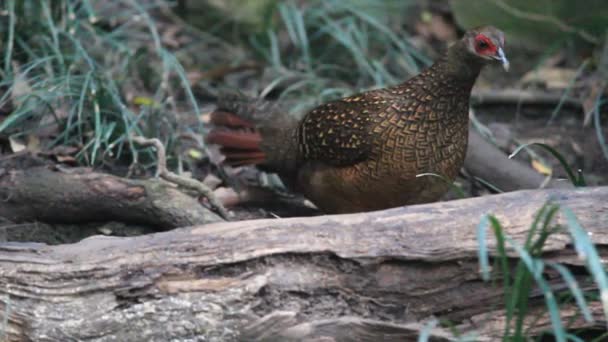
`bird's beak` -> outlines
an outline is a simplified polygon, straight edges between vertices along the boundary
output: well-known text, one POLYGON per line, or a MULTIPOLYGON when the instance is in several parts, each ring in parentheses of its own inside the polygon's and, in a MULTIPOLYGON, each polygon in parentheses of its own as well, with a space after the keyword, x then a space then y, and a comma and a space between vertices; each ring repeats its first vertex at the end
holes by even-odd
POLYGON ((500 46, 497 51, 497 54, 493 57, 497 60, 501 62, 503 67, 505 71, 508 71, 510 66, 510 64, 504 53, 503 49, 500 46))

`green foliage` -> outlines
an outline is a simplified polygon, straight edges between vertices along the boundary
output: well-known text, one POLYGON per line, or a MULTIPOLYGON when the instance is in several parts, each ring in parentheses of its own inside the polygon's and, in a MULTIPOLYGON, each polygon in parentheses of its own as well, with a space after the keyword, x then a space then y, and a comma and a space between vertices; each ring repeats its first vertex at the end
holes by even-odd
MULTIPOLYGON (((201 15, 206 15, 208 19, 214 19, 219 17, 228 18, 234 22, 245 24, 254 30, 259 29, 268 23, 269 16, 278 3, 278 0, 251 0, 247 1, 237 0, 208 0, 204 1, 192 1, 188 3, 188 13, 197 13, 201 15), (215 9, 215 11, 210 11, 210 9, 215 9)), ((199 24, 205 24, 202 20, 199 24)), ((208 30, 208 27, 203 28, 208 30)))
POLYGON ((0 86, 7 90, 0 100, 0 107, 11 103, 15 108, 11 115, 0 123, 0 135, 28 135, 38 133, 42 130, 55 131, 50 145, 62 144, 78 147, 80 161, 93 165, 105 160, 130 156, 135 163, 138 159, 138 150, 129 142, 133 133, 159 137, 170 144, 176 124, 176 118, 168 115, 175 89, 180 87, 189 99, 194 113, 198 111, 183 70, 172 54, 163 48, 155 24, 147 12, 153 7, 140 5, 136 1, 122 0, 107 1, 102 4, 88 1, 68 1, 8 0, 1 9, 8 14, 8 24, 0 26, 0 39, 5 46, 3 76, 0 86), (154 95, 147 105, 139 107, 127 101, 127 92, 154 95))
POLYGON ((272 68, 270 84, 262 91, 262 95, 266 95, 282 87, 281 98, 299 98, 299 105, 292 110, 297 111, 315 104, 352 93, 354 89, 364 89, 394 84, 417 73, 420 67, 429 62, 420 52, 408 43, 406 33, 401 29, 403 14, 412 3, 411 1, 389 1, 359 0, 351 2, 329 0, 327 1, 311 1, 305 6, 296 6, 294 1, 281 2, 277 8, 280 24, 268 27, 266 32, 253 36, 251 41, 255 49, 272 68))
POLYGON ((417 342, 425 342, 429 341, 430 335, 432 330, 437 326, 439 322, 435 319, 432 319, 426 324, 419 335, 417 342))
POLYGON ((548 47, 556 42, 564 42, 568 40, 595 44, 599 44, 608 26, 608 7, 604 0, 573 1, 569 0, 539 0, 535 1, 523 0, 469 0, 465 1, 453 0, 450 3, 453 12, 459 24, 466 28, 474 27, 491 23, 505 31, 508 36, 519 42, 525 42, 529 47, 541 50, 548 47))
MULTIPOLYGON (((525 324, 529 314, 529 295, 536 284, 543 294, 553 328, 551 334, 556 341, 580 340, 567 333, 560 316, 559 304, 564 301, 574 301, 586 321, 590 323, 593 319, 586 299, 591 294, 583 292, 569 269, 559 264, 542 261, 542 249, 550 235, 564 228, 552 222, 561 209, 553 204, 547 204, 541 208, 528 232, 524 246, 520 245, 504 234, 504 230, 499 221, 492 215, 488 215, 483 218, 477 229, 479 247, 478 251, 482 278, 490 280, 489 255, 486 236, 488 228, 492 228, 497 242, 495 262, 497 263, 495 277, 499 275, 504 287, 504 300, 506 316, 506 323, 504 329, 503 340, 523 341, 528 339, 530 333, 525 324), (568 295, 556 296, 543 275, 545 267, 554 268, 568 287, 568 295), (513 273, 509 253, 510 249, 519 257, 513 273)), ((586 261, 588 270, 598 286, 602 303, 605 309, 608 303, 604 300, 608 282, 605 271, 597 252, 587 232, 581 227, 573 213, 568 208, 562 209, 567 219, 567 227, 579 256, 586 261)))
POLYGON ((575 173, 567 162, 564 156, 552 147, 546 144, 540 143, 531 143, 525 144, 519 146, 508 158, 512 158, 518 154, 519 152, 532 146, 537 146, 542 148, 553 155, 560 163, 566 172, 570 181, 573 185, 578 187, 582 187, 586 186, 586 182, 584 178, 583 173, 579 170, 575 173))
POLYGON ((602 261, 597 250, 592 242, 589 234, 580 224, 574 213, 569 209, 565 209, 564 213, 566 217, 569 231, 574 243, 575 249, 577 251, 579 258, 585 261, 587 267, 599 289, 600 297, 600 301, 602 305, 605 317, 608 317, 608 278, 602 261))

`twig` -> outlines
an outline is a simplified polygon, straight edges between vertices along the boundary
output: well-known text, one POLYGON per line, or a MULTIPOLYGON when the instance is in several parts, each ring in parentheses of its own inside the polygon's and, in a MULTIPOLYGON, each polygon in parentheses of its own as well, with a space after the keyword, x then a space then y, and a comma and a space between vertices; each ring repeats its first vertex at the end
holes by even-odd
POLYGON ((570 97, 563 98, 563 94, 549 94, 541 92, 515 89, 507 89, 498 91, 491 90, 483 91, 474 91, 471 96, 474 103, 479 104, 512 104, 541 105, 546 105, 551 106, 559 104, 562 100, 562 106, 567 105, 573 107, 582 107, 582 104, 580 100, 570 97))
POLYGON ((156 148, 157 154, 157 172, 160 177, 170 182, 186 188, 191 189, 199 193, 208 199, 211 205, 225 220, 229 220, 229 213, 221 203, 217 199, 210 188, 195 179, 183 177, 172 172, 167 169, 165 148, 159 139, 155 138, 150 139, 139 136, 136 136, 131 139, 136 143, 143 146, 152 146, 156 148))

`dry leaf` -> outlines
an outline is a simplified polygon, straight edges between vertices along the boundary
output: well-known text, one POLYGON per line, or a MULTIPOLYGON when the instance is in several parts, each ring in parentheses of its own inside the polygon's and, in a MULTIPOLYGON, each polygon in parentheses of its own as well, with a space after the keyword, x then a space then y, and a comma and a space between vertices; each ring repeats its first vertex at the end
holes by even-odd
POLYGON ((11 149, 12 152, 17 153, 24 151, 28 148, 27 147, 26 143, 22 141, 18 138, 13 135, 12 135, 10 136, 9 137, 9 141, 11 149))
POLYGON ((191 158, 195 160, 201 160, 204 158, 204 154, 199 150, 192 148, 191 148, 187 150, 187 155, 191 158))
POLYGON ((25 141, 15 135, 11 135, 9 138, 9 142, 12 152, 17 153, 27 151, 34 153, 40 153, 40 141, 38 137, 34 135, 29 135, 25 137, 25 141))
POLYGON ((104 235, 112 235, 113 233, 113 231, 109 228, 104 226, 99 228, 98 227, 98 232, 99 232, 104 235))
POLYGON ((532 159, 531 164, 532 167, 538 172, 544 175, 550 176, 552 174, 552 170, 551 168, 540 161, 535 159, 532 159))
POLYGON ((153 107, 159 107, 159 104, 154 101, 154 99, 148 97, 140 96, 135 96, 132 101, 133 104, 137 105, 153 107))
POLYGON ((66 164, 75 165, 77 164, 77 160, 72 156, 66 155, 56 155, 55 157, 58 162, 66 164))
POLYGON ((35 135, 28 135, 26 141, 27 139, 27 150, 30 152, 35 153, 39 153, 41 150, 41 146, 40 139, 35 135))

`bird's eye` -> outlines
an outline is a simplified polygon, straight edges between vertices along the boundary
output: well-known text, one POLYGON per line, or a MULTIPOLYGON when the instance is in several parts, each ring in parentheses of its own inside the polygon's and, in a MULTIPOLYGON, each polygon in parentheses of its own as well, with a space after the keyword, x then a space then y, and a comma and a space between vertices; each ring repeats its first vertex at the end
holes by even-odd
POLYGON ((479 40, 478 42, 477 40, 477 45, 478 49, 483 50, 488 48, 489 46, 489 44, 484 40, 479 40))

